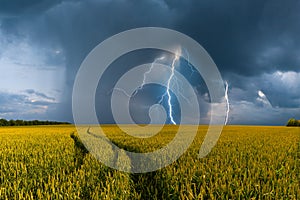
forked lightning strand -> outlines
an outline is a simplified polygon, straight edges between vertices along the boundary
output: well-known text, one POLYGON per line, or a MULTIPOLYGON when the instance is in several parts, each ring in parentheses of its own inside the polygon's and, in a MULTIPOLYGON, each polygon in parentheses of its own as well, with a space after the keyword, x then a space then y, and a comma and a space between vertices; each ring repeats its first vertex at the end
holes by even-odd
POLYGON ((143 78, 142 84, 131 94, 128 94, 124 89, 120 88, 114 88, 111 90, 115 90, 121 92, 125 95, 130 98, 135 96, 139 91, 143 89, 143 88, 146 83, 147 74, 150 74, 153 69, 154 68, 156 63, 158 63, 156 62, 162 60, 166 57, 163 56, 161 57, 154 60, 154 61, 149 68, 149 70, 144 73, 143 78))
POLYGON ((226 106, 227 104, 226 112, 225 125, 227 125, 228 121, 229 114, 230 108, 230 106, 228 94, 228 83, 229 82, 225 81, 225 96, 226 106))
POLYGON ((174 121, 173 114, 173 110, 170 91, 170 85, 173 78, 174 77, 175 67, 176 62, 179 60, 180 56, 180 53, 182 52, 176 52, 176 54, 172 62, 171 69, 171 73, 167 83, 167 88, 166 93, 168 97, 168 102, 169 112, 168 112, 170 119, 171 123, 176 125, 176 122, 174 121))
MULTIPOLYGON (((169 109, 168 111, 168 115, 172 124, 176 125, 176 123, 173 116, 172 97, 170 91, 171 84, 173 77, 174 79, 177 77, 174 77, 175 73, 175 67, 176 63, 180 58, 181 53, 181 49, 179 49, 176 53, 173 60, 172 61, 171 69, 171 73, 167 81, 167 85, 166 92, 164 93, 159 101, 160 104, 162 104, 162 102, 165 96, 167 96, 167 101, 169 109)), ((143 89, 143 88, 146 83, 147 74, 150 74, 154 67, 157 62, 162 60, 166 58, 165 57, 161 57, 156 59, 155 60, 151 65, 148 71, 145 72, 143 76, 143 81, 141 85, 137 88, 132 95, 128 94, 127 93, 127 92, 120 88, 115 88, 112 90, 116 90, 119 91, 123 93, 127 96, 130 97, 134 97, 139 91, 143 89)), ((190 102, 184 96, 183 96, 186 101, 190 102)))
POLYGON ((148 71, 145 72, 143 76, 143 81, 141 85, 142 86, 139 86, 137 90, 135 90, 131 97, 134 97, 139 91, 143 89, 143 88, 146 83, 147 74, 150 74, 153 69, 153 67, 156 65, 154 64, 158 62, 157 61, 163 60, 165 58, 163 55, 162 57, 155 59, 155 60, 151 65, 148 71))

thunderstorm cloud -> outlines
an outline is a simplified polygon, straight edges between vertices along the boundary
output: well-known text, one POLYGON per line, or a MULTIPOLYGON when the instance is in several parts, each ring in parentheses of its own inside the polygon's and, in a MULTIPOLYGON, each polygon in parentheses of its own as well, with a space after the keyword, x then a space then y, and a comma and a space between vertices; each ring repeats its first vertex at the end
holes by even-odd
MULTIPOLYGON (((170 28, 181 32, 193 38, 205 48, 218 67, 224 80, 229 83, 228 94, 230 102, 230 109, 228 124, 270 124, 283 125, 291 117, 300 118, 300 2, 295 0, 283 2, 278 0, 270 1, 262 1, 258 0, 250 1, 203 1, 189 0, 185 1, 169 0, 140 1, 119 0, 115 1, 103 0, 26 0, 2 0, 0 6, 0 117, 6 118, 41 119, 72 121, 72 89, 76 74, 83 60, 93 48, 110 36, 129 29, 148 26, 170 28)), ((200 78, 195 75, 192 81, 198 96, 203 123, 207 123, 209 116, 209 95, 205 86, 200 78)), ((162 54, 158 53, 148 56, 145 52, 137 58, 128 59, 127 65, 138 64, 145 61, 151 62, 162 54)), ((105 91, 98 91, 98 98, 107 97, 113 82, 120 74, 112 69, 108 84, 105 91)), ((112 114, 100 106, 108 107, 108 100, 99 100, 98 111, 107 116, 104 123, 112 123, 112 114)), ((144 102, 149 105, 152 101, 147 98, 144 102)))

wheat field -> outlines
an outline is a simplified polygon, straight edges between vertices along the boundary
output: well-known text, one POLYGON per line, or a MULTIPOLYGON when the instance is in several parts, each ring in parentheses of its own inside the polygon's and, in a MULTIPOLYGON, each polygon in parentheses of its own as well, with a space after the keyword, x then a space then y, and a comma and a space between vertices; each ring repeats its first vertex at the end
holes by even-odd
MULTIPOLYGON (((198 153, 208 126, 199 126, 197 136, 188 150, 176 161, 170 165, 157 171, 141 174, 133 174, 116 171, 102 164, 89 153, 81 143, 74 126, 70 125, 61 125, 59 126, 5 127, 0 127, 0 199, 300 199, 300 190, 299 183, 300 177, 299 172, 300 160, 300 128, 288 127, 246 126, 226 126, 217 144, 206 158, 198 159, 198 153)), ((172 140, 178 128, 177 126, 166 126, 159 134, 147 139, 139 139, 128 136, 115 126, 106 126, 103 128, 109 138, 120 147, 134 152, 148 152, 162 147, 172 140)))

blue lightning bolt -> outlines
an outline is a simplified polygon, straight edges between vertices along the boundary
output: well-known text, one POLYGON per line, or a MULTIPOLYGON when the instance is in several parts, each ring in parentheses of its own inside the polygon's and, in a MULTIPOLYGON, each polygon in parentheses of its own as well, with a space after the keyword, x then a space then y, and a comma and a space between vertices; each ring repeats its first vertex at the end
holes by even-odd
POLYGON ((193 73, 198 73, 198 71, 194 69, 194 68, 190 63, 190 58, 189 53, 184 47, 183 50, 187 58, 187 63, 190 68, 191 72, 190 78, 195 74, 193 73))
POLYGON ((228 121, 229 114, 230 110, 230 106, 228 94, 228 83, 229 82, 225 81, 225 94, 224 98, 225 96, 226 106, 227 104, 226 114, 225 123, 223 124, 227 125, 228 121))
MULTIPOLYGON (((181 49, 178 49, 176 53, 173 60, 172 61, 171 68, 171 72, 168 78, 167 82, 166 86, 167 85, 166 91, 161 97, 158 103, 162 104, 165 97, 167 97, 168 111, 168 115, 170 120, 172 124, 176 125, 176 123, 174 119, 173 114, 172 97, 170 91, 171 84, 176 84, 176 88, 180 88, 179 85, 180 85, 176 77, 175 76, 175 69, 177 61, 180 59, 181 53, 181 49), (172 83, 172 80, 175 80, 175 83, 172 83)), ((165 59, 165 57, 164 56, 154 60, 154 61, 149 68, 149 70, 144 73, 143 78, 142 84, 134 91, 132 95, 129 94, 128 95, 126 91, 120 88, 113 88, 113 90, 115 90, 119 91, 123 93, 128 97, 134 97, 139 91, 143 89, 143 88, 146 83, 146 79, 148 74, 150 74, 155 66, 156 63, 165 59)), ((180 93, 181 96, 188 102, 190 101, 180 93)))
POLYGON ((128 94, 124 89, 120 88, 113 88, 110 92, 110 93, 114 90, 118 91, 122 93, 126 96, 130 98, 135 96, 139 91, 143 89, 143 88, 146 83, 146 79, 148 74, 150 74, 155 66, 155 65, 157 62, 162 60, 166 58, 163 56, 159 58, 156 58, 149 68, 148 71, 145 72, 143 76, 143 80, 141 85, 132 93, 134 94, 128 94))
POLYGON ((167 83, 167 87, 166 91, 161 98, 159 102, 160 103, 162 103, 163 98, 167 95, 169 111, 168 109, 168 115, 172 124, 176 125, 176 123, 173 116, 173 107, 171 101, 172 103, 172 97, 170 93, 170 90, 171 82, 174 76, 175 72, 175 65, 178 60, 179 60, 181 52, 181 49, 177 51, 172 62, 171 69, 171 73, 168 79, 167 83))
POLYGON ((154 61, 151 65, 148 71, 145 72, 143 76, 143 80, 141 86, 139 86, 137 90, 135 90, 131 97, 134 97, 138 92, 138 91, 142 90, 144 86, 146 83, 147 74, 150 74, 154 67, 157 62, 162 60, 166 58, 164 56, 159 58, 158 58, 154 60, 154 61))

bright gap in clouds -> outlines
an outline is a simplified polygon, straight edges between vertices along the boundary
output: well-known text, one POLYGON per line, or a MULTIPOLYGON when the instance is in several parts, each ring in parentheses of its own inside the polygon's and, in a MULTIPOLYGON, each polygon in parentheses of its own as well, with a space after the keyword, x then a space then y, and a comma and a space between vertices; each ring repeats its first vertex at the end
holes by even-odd
POLYGON ((263 106, 272 107, 272 106, 270 102, 264 93, 260 90, 258 90, 258 97, 255 99, 263 104, 263 106))

